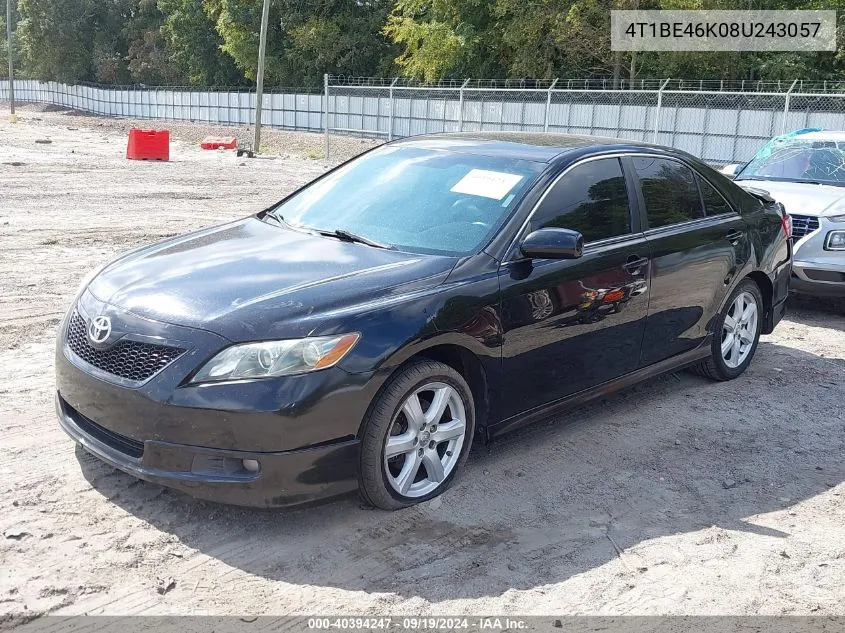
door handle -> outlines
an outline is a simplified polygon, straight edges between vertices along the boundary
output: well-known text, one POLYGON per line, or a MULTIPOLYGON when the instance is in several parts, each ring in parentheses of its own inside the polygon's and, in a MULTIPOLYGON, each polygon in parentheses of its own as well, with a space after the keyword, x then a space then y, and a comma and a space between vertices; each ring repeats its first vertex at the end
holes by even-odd
POLYGON ((733 244, 736 244, 743 237, 743 233, 738 230, 733 230, 725 235, 725 238, 733 244))
POLYGON ((639 273, 642 268, 650 262, 647 258, 643 258, 637 255, 631 255, 627 260, 625 264, 621 267, 630 273, 635 274, 639 273))

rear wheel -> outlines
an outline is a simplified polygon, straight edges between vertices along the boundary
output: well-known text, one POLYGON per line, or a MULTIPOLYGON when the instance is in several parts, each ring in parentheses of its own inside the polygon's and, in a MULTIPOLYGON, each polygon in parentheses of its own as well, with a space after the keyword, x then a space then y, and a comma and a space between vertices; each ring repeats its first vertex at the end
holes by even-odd
POLYGON ((447 489, 467 457, 474 431, 474 403, 468 384, 457 371, 442 363, 425 360, 407 366, 391 379, 372 407, 363 428, 359 482, 361 494, 367 503, 386 510, 402 508, 433 498, 447 489))
POLYGON ((750 279, 745 279, 733 291, 717 321, 717 330, 720 334, 713 338, 711 357, 692 368, 696 373, 720 381, 730 380, 739 376, 747 369, 756 351, 762 326, 764 310, 762 296, 756 283, 750 279))

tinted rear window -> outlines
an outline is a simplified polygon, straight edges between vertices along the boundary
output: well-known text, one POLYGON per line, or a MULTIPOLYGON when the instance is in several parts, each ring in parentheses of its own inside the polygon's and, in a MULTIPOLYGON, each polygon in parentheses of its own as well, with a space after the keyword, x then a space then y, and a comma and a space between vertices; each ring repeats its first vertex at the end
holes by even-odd
POLYGON ((734 210, 731 207, 717 190, 706 180, 700 176, 697 178, 701 191, 705 207, 706 216, 712 216, 730 213, 734 210))
POLYGON ((704 217, 698 187, 692 170, 679 162, 660 158, 636 157, 632 159, 638 177, 640 181, 647 212, 649 228, 656 228, 697 219, 704 217))

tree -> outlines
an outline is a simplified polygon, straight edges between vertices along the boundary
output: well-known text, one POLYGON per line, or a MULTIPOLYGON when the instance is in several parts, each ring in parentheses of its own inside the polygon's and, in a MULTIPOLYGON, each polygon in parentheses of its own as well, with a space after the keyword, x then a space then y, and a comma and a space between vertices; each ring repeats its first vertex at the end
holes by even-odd
POLYGON ((27 75, 46 80, 54 80, 72 83, 76 81, 93 79, 94 74, 93 47, 95 27, 95 17, 98 13, 97 0, 19 0, 19 12, 21 19, 16 30, 22 65, 27 75))
POLYGON ((181 83, 183 79, 177 65, 171 62, 167 39, 162 33, 162 25, 165 17, 158 8, 156 0, 134 0, 127 8, 129 13, 123 16, 123 36, 125 44, 127 71, 133 82, 148 84, 166 84, 181 83))
MULTIPOLYGON (((92 62, 93 80, 101 83, 116 84, 129 84, 132 80, 128 66, 127 51, 128 44, 126 38, 127 24, 133 13, 133 3, 138 0, 107 0, 97 4, 91 16, 92 62)), ((90 79, 86 77, 79 79, 90 79)))
MULTIPOLYGON (((208 16, 215 21, 216 30, 222 41, 221 50, 232 58, 237 67, 248 80, 255 81, 257 69, 259 38, 263 0, 203 0, 203 6, 208 16)), ((272 2, 267 37, 267 48, 265 70, 265 82, 270 85, 283 83, 286 76, 284 65, 282 37, 282 16, 278 2, 272 2)))
MULTIPOLYGON (((389 0, 317 0, 305 3, 300 0, 275 0, 271 5, 265 71, 266 82, 271 85, 320 85, 323 73, 369 75, 389 71, 396 49, 379 33, 391 8, 389 0)), ((222 40, 221 49, 229 55, 248 79, 254 80, 256 72, 262 0, 205 0, 204 9, 215 21, 216 29, 222 40)))
POLYGON ((565 67, 566 48, 559 40, 560 23, 565 17, 568 3, 557 0, 541 0, 531 3, 520 0, 496 0, 493 6, 493 12, 496 17, 497 27, 502 32, 502 42, 507 63, 506 74, 510 77, 529 77, 539 79, 552 79, 565 67))
POLYGON ((303 85, 318 85, 324 73, 361 76, 376 75, 385 76, 393 72, 393 59, 399 50, 380 32, 393 6, 389 0, 373 0, 366 2, 343 0, 325 0, 307 5, 290 1, 285 3, 289 8, 285 13, 285 55, 289 63, 290 81, 303 85))
POLYGON ((487 0, 398 0, 383 31, 396 43, 403 47, 403 51, 395 60, 405 75, 431 81, 450 76, 498 77, 503 76, 506 68, 501 59, 502 30, 496 28, 496 22, 491 3, 487 0))
POLYGON ((220 50, 223 42, 215 27, 216 17, 213 10, 207 10, 199 0, 158 0, 158 8, 163 15, 161 34, 166 41, 171 64, 192 84, 202 86, 229 86, 244 83, 244 76, 237 68, 232 58, 220 50))
MULTIPOLYGON (((613 52, 610 47, 610 13, 615 9, 733 9, 737 0, 307 0, 272 0, 265 75, 268 85, 318 86, 324 73, 388 76, 396 72, 429 81, 469 77, 550 79, 555 77, 622 78, 756 79, 789 82, 795 78, 845 80, 845 0, 766 0, 765 9, 837 9, 839 14, 841 45, 837 52, 777 53, 731 52, 613 52)), ((171 84, 184 83, 205 86, 248 84, 255 80, 262 0, 18 0, 17 52, 22 75, 68 82, 171 84)), ((763 0, 743 0, 745 8, 762 8, 763 0)))
MULTIPOLYGON (((6 5, 2 4, 0 10, 0 38, 2 38, 0 45, 0 55, 3 59, 0 62, 0 75, 5 76, 5 70, 8 66, 8 45, 6 37, 6 5)), ((12 26, 14 31, 19 20, 16 3, 15 0, 6 0, 12 3, 12 26)), ((16 69, 20 68, 19 44, 13 48, 13 61, 16 69)), ((17 38, 14 34, 12 38, 17 38)))

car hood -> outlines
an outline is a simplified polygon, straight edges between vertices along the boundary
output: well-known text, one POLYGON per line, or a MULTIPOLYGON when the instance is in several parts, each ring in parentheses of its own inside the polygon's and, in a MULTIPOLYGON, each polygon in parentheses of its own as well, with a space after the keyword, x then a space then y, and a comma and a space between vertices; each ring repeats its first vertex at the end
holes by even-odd
POLYGON ((130 252, 104 268, 91 282, 88 289, 98 299, 146 318, 210 331, 235 341, 302 336, 312 333, 321 314, 348 310, 358 304, 377 305, 379 299, 440 285, 457 262, 453 257, 413 254, 376 248, 301 232, 271 224, 253 217, 247 219, 180 237, 130 252))
POLYGON ((845 187, 804 183, 746 179, 733 181, 741 187, 751 187, 765 190, 777 201, 783 204, 787 212, 793 214, 818 216, 823 215, 840 215, 845 213, 845 209, 835 204, 845 197, 845 187))

